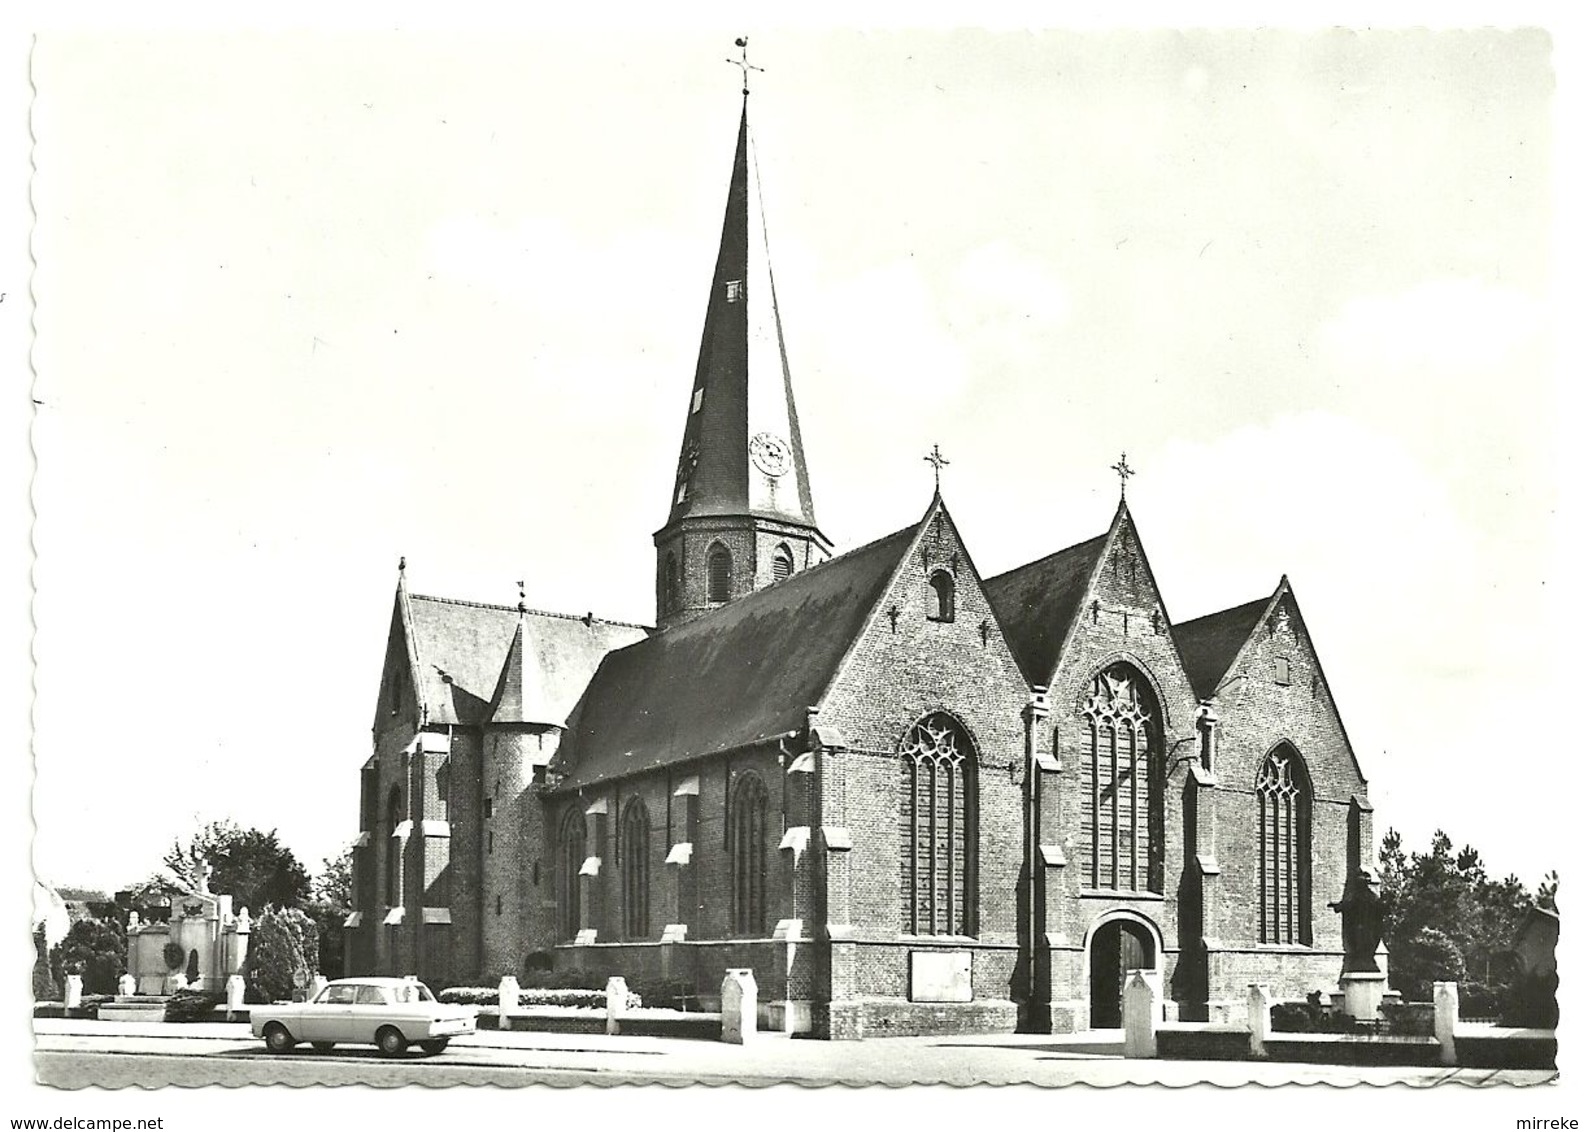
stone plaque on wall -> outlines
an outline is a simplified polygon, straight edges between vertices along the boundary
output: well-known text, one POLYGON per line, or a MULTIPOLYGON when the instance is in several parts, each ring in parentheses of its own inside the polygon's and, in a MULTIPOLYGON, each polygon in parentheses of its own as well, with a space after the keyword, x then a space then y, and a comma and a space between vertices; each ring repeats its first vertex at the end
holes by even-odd
POLYGON ((967 951, 918 951, 910 953, 909 999, 913 1002, 959 1003, 972 1001, 971 954, 967 951))

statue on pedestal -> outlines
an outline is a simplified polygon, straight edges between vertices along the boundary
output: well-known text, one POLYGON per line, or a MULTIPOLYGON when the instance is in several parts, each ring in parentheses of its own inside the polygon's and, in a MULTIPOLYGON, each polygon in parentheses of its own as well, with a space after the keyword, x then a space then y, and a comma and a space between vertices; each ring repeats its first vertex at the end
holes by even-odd
POLYGON ((1342 933, 1345 951, 1343 972, 1379 973, 1376 956, 1383 937, 1384 914, 1379 880, 1373 872, 1362 868, 1352 880, 1343 899, 1329 904, 1330 908, 1340 913, 1342 920, 1342 933))

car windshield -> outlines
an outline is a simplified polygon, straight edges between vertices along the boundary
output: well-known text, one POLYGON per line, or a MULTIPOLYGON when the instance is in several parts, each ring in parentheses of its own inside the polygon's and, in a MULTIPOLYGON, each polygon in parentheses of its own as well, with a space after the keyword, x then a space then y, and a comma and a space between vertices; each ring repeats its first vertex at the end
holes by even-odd
POLYGON ((395 1001, 400 1003, 431 1002, 435 1001, 431 993, 425 985, 417 982, 405 983, 393 988, 395 1001))

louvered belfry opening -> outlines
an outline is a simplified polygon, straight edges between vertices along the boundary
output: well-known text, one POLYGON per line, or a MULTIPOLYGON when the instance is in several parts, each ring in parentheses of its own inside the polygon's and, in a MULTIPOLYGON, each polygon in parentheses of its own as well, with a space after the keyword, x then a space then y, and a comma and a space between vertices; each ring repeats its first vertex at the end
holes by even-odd
POLYGON ((974 807, 972 800, 974 757, 971 741, 958 721, 944 713, 933 713, 912 726, 901 746, 902 927, 906 933, 917 935, 973 935, 971 888, 974 807))
POLYGON ((768 793, 759 775, 748 773, 741 776, 734 789, 729 817, 729 843, 732 883, 731 924, 735 936, 761 936, 766 934, 766 905, 768 793))
POLYGON ((708 554, 708 600, 715 603, 727 602, 731 595, 732 563, 730 552, 719 543, 713 545, 708 554))
POLYGON ((1128 664, 1115 664, 1096 675, 1082 711, 1087 729, 1082 836, 1088 852, 1083 884, 1091 889, 1161 892, 1163 888, 1163 790, 1160 742, 1161 718, 1156 701, 1140 672, 1128 664))
POLYGON ((1256 781, 1259 908, 1259 938, 1262 943, 1306 945, 1310 943, 1310 899, 1307 891, 1310 879, 1310 786, 1300 755, 1293 748, 1282 746, 1267 754, 1256 781))

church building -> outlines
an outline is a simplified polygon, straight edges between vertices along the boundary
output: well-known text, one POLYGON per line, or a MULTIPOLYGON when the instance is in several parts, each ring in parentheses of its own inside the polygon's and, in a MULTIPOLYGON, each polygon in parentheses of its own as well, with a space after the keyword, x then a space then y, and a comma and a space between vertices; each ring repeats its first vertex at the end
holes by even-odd
POLYGON ((1059 1032, 1120 1026, 1124 972, 1146 971, 1173 1019, 1238 1017, 1249 983, 1264 982, 1282 999, 1335 988, 1345 951, 1335 903, 1354 894, 1373 840, 1366 785, 1289 581, 1238 606, 1177 623, 1169 616, 1125 498, 1089 532, 1052 531, 1054 553, 996 577, 983 577, 940 492, 904 525, 858 548, 834 548, 818 525, 782 334, 746 112, 741 118, 696 373, 679 391, 684 420, 676 476, 654 490, 666 520, 655 533, 655 627, 499 605, 412 594, 400 569, 361 799, 346 953, 349 973, 416 974, 434 987, 490 984, 535 967, 688 982, 708 1004, 729 968, 753 968, 765 1027, 832 1038, 981 1031, 1059 1032))

